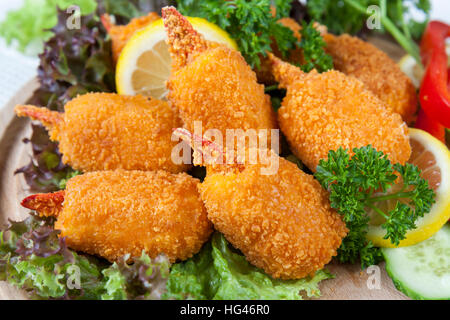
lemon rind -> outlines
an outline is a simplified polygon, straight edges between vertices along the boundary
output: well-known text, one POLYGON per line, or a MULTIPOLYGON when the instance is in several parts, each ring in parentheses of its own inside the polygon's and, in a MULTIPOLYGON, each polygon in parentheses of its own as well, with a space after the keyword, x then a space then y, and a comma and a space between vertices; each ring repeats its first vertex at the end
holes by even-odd
MULTIPOLYGON (((116 68, 116 89, 119 94, 130 94, 135 92, 130 81, 123 81, 123 79, 131 79, 131 75, 137 67, 135 64, 139 56, 160 41, 166 39, 166 34, 162 18, 158 19, 149 25, 138 31, 134 34, 123 49, 119 57, 116 68), (146 41, 145 45, 141 44, 146 41), (151 37, 147 36, 151 33, 151 37)), ((202 18, 192 17, 188 17, 188 19, 196 30, 203 34, 207 40, 213 40, 226 45, 233 49, 237 50, 237 44, 227 33, 216 25, 202 18)))
POLYGON ((437 162, 441 169, 442 176, 441 180, 441 184, 436 191, 436 202, 429 213, 419 220, 416 224, 418 228, 408 232, 405 239, 397 246, 391 243, 390 240, 382 239, 386 231, 380 227, 371 226, 367 235, 367 239, 372 241, 375 246, 390 248, 401 247, 413 245, 429 238, 442 228, 442 227, 450 218, 450 152, 444 144, 426 132, 418 129, 410 128, 410 135, 414 135, 414 139, 419 141, 436 156, 437 162))

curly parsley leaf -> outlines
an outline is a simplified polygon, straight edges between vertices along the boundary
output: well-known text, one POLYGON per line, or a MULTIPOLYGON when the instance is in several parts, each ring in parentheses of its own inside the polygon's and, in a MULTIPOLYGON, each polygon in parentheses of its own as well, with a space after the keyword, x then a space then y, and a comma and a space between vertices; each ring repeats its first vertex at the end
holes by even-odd
POLYGON ((275 17, 272 16, 271 7, 272 1, 268 0, 258 0, 254 1, 242 0, 206 0, 202 1, 184 0, 178 0, 177 3, 178 10, 184 15, 202 17, 216 24, 230 34, 233 39, 237 42, 239 49, 246 60, 252 67, 259 67, 261 62, 261 56, 266 56, 266 52, 271 50, 270 44, 275 41, 283 56, 287 56, 290 50, 295 48, 297 41, 292 31, 288 28, 276 22, 281 17, 288 16, 291 7, 290 2, 278 0, 273 3, 276 13, 275 17))
POLYGON ((405 238, 407 231, 416 228, 416 220, 429 212, 434 201, 435 194, 429 187, 427 181, 420 176, 420 170, 415 166, 408 163, 404 165, 398 164, 392 165, 387 156, 370 146, 352 149, 354 154, 351 158, 347 150, 340 148, 336 151, 330 151, 327 160, 320 160, 315 176, 324 188, 329 190, 331 206, 340 213, 349 230, 348 234, 338 251, 338 259, 342 262, 355 262, 359 256, 363 267, 381 260, 381 256, 378 249, 374 247, 372 243, 365 238, 371 217, 366 213, 370 210, 381 216, 382 222, 381 227, 387 231, 383 239, 389 239, 392 244, 397 245, 405 238), (383 211, 380 204, 386 201, 396 201, 394 209, 383 211), (389 190, 396 190, 394 193, 389 190))
MULTIPOLYGON (((364 247, 359 250, 359 254, 361 266, 362 270, 370 266, 378 264, 384 260, 382 253, 380 249, 381 248, 374 247, 372 243, 369 240, 365 245, 364 247)), ((360 239, 363 240, 364 242, 364 239, 360 239)))
POLYGON ((314 26, 314 22, 307 23, 303 21, 302 23, 301 36, 301 41, 299 46, 303 51, 303 57, 305 62, 300 67, 304 72, 308 72, 315 68, 319 72, 324 72, 329 70, 333 68, 333 64, 332 57, 324 51, 326 44, 324 40, 319 31, 314 26))

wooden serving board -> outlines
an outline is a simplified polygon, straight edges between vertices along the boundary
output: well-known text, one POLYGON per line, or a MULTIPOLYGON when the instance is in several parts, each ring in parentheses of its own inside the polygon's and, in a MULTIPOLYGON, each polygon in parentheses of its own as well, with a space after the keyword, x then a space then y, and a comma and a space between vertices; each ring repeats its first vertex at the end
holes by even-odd
MULTIPOLYGON (((31 155, 31 148, 29 144, 22 143, 22 139, 31 135, 31 128, 27 119, 15 117, 13 109, 16 104, 25 103, 38 86, 37 80, 33 80, 22 88, 12 100, 0 110, 0 224, 3 228, 9 219, 17 221, 25 219, 28 211, 20 206, 20 202, 26 195, 31 194, 24 180, 22 175, 13 175, 16 169, 27 164, 31 155)), ((369 289, 368 281, 370 277, 378 276, 361 270, 359 265, 343 265, 332 262, 327 268, 335 275, 335 279, 323 281, 321 285, 322 299, 327 300, 383 299, 409 299, 396 289, 384 268, 384 264, 379 265, 379 288, 369 289)), ((393 59, 398 60, 403 54, 402 50, 393 43, 381 38, 371 38, 372 42, 390 55, 393 59)), ((0 299, 26 299, 26 293, 4 282, 0 282, 0 299)))

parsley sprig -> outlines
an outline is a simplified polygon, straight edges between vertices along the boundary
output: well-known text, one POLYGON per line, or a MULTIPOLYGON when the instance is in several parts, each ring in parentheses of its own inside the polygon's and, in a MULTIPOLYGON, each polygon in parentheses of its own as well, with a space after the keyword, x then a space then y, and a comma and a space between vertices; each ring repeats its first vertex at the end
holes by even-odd
POLYGON ((326 43, 321 35, 319 30, 314 27, 314 23, 312 20, 309 24, 302 20, 301 39, 299 46, 303 50, 303 54, 304 64, 299 67, 305 72, 308 72, 315 68, 319 72, 324 72, 333 69, 333 64, 332 57, 325 52, 326 43))
POLYGON ((240 51, 250 66, 259 68, 261 56, 266 56, 266 52, 271 50, 271 42, 275 41, 280 51, 284 57, 297 45, 297 40, 291 30, 277 22, 280 18, 289 16, 291 6, 289 1, 281 0, 272 1, 270 0, 206 0, 202 1, 190 0, 177 0, 177 8, 183 15, 201 17, 216 24, 223 29, 228 32, 237 43, 240 51), (276 9, 276 15, 272 16, 271 5, 276 9))
POLYGON ((353 149, 354 156, 350 158, 348 151, 340 148, 336 151, 330 151, 327 160, 320 160, 315 176, 324 188, 329 190, 331 204, 341 215, 349 230, 348 234, 338 251, 338 259, 342 262, 355 262, 359 256, 363 267, 378 263, 381 259, 380 251, 366 238, 370 218, 367 212, 371 209, 382 217, 384 222, 380 226, 387 231, 383 239, 389 239, 392 244, 397 245, 405 238, 407 231, 416 228, 415 221, 429 212, 434 201, 435 194, 429 187, 427 181, 420 176, 420 170, 412 164, 392 164, 385 154, 370 146, 353 149), (380 204, 386 201, 397 201, 394 209, 387 211, 382 210, 380 204), (390 193, 389 190, 397 190, 390 193))

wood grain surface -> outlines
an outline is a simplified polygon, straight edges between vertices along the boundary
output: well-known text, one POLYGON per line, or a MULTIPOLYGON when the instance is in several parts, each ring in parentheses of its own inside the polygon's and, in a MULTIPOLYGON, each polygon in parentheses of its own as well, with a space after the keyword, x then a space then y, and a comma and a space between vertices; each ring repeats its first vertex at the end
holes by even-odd
MULTIPOLYGON (((31 155, 30 145, 22 143, 22 139, 30 136, 31 130, 28 120, 15 117, 13 111, 14 105, 26 102, 38 85, 37 81, 33 80, 22 88, 17 94, 5 107, 0 110, 0 224, 4 227, 8 220, 23 220, 27 215, 27 211, 19 205, 21 200, 30 193, 22 175, 14 175, 14 171, 28 162, 31 155)), ((368 281, 370 276, 375 277, 377 272, 370 274, 360 269, 359 265, 343 265, 332 262, 327 268, 335 275, 334 279, 323 281, 321 285, 322 294, 321 299, 330 300, 381 299, 409 299, 396 289, 385 271, 383 263, 379 265, 379 288, 369 289, 368 281)), ((369 40, 389 54, 394 60, 398 60, 403 54, 402 50, 395 44, 383 38, 376 37, 369 40)), ((0 299, 26 299, 26 293, 4 282, 0 282, 0 299)))

